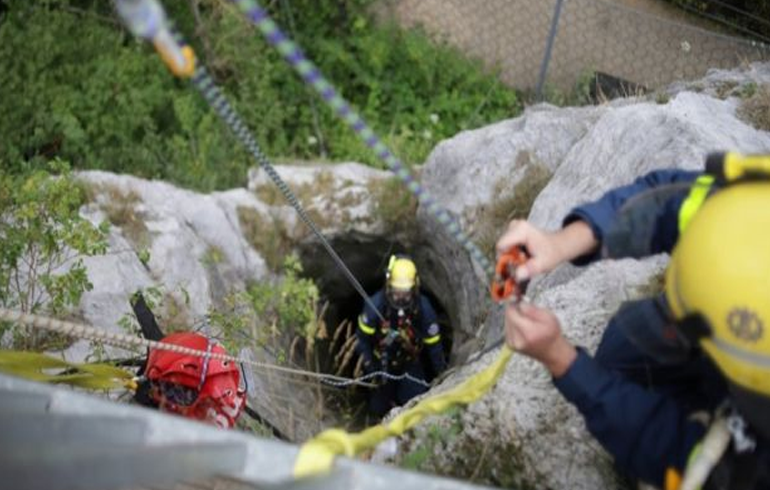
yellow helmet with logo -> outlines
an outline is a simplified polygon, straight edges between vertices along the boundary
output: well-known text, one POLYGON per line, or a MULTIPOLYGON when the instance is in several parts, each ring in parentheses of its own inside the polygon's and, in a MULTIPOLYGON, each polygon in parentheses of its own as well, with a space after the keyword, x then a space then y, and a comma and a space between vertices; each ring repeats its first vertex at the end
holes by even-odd
POLYGON ((770 418, 766 415, 770 402, 770 180, 756 180, 730 185, 709 197, 692 217, 676 245, 666 275, 666 298, 684 336, 695 340, 727 378, 739 410, 761 432, 770 435, 770 418), (680 322, 687 318, 696 321, 680 322))
POLYGON ((400 308, 404 308, 411 305, 416 296, 419 285, 419 279, 415 263, 409 258, 405 256, 398 256, 394 255, 390 258, 386 274, 386 291, 389 299, 393 305, 400 308))

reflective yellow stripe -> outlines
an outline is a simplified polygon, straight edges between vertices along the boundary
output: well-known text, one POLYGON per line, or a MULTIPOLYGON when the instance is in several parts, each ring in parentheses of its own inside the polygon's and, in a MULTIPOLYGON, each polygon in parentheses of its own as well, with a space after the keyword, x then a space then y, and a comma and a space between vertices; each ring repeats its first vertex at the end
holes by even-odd
POLYGON ((680 235, 683 234, 689 224, 706 199, 714 181, 714 177, 709 175, 701 175, 695 182, 692 187, 688 196, 682 204, 679 213, 678 225, 680 235))
POLYGON ((364 317, 365 316, 361 315, 358 320, 358 325, 361 331, 362 331, 366 334, 371 335, 375 334, 375 328, 372 327, 368 325, 364 322, 364 317))
POLYGON ((435 343, 439 342, 441 338, 440 334, 424 339, 423 340, 424 344, 429 345, 435 344, 435 343))

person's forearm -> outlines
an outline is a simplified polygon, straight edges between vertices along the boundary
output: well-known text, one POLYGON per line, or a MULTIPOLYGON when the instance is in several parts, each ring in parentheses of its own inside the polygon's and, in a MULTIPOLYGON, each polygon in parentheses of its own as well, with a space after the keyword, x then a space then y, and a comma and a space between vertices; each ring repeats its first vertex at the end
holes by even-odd
POLYGON ((589 225, 583 221, 579 220, 571 223, 560 230, 553 233, 554 246, 560 258, 559 263, 564 262, 571 261, 578 257, 592 253, 599 245, 589 225))
POLYGON ((565 374, 577 357, 577 351, 575 347, 563 338, 559 338, 559 340, 555 342, 545 358, 540 360, 554 378, 558 378, 565 374))

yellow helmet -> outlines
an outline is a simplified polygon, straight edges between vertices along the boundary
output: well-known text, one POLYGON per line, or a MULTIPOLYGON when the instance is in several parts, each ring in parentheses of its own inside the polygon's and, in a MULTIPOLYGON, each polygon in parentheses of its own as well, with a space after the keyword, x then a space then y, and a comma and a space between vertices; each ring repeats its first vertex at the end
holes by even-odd
POLYGON ((708 198, 694 215, 676 245, 666 275, 666 299, 676 319, 697 318, 697 322, 679 322, 684 336, 696 340, 729 381, 738 406, 745 417, 763 432, 770 432, 770 423, 765 415, 757 412, 767 410, 770 404, 770 182, 758 180, 730 185, 708 198))
POLYGON ((409 257, 392 255, 390 258, 386 274, 386 291, 389 299, 394 306, 402 308, 409 306, 415 298, 419 285, 419 280, 415 263, 409 257))
POLYGON ((406 257, 401 257, 393 255, 390 259, 386 276, 388 286, 395 289, 402 290, 411 290, 417 283, 417 271, 416 266, 412 260, 406 257))

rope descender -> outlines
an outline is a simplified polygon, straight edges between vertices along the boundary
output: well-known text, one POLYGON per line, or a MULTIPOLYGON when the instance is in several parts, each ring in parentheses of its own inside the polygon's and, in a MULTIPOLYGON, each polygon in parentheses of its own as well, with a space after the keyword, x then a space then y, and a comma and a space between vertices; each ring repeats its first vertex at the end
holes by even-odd
POLYGON ((528 257, 527 253, 520 247, 514 247, 509 250, 499 257, 495 269, 495 273, 490 286, 490 293, 494 302, 502 302, 511 297, 513 301, 520 301, 525 292, 528 283, 525 280, 518 284, 515 279, 515 274, 516 268, 522 265, 527 261, 528 257))
POLYGON ((165 12, 157 0, 116 0, 117 11, 129 29, 134 35, 151 41, 162 59, 170 71, 176 76, 182 78, 192 77, 195 71, 196 63, 196 57, 191 47, 180 42, 174 35, 169 25, 165 12))

